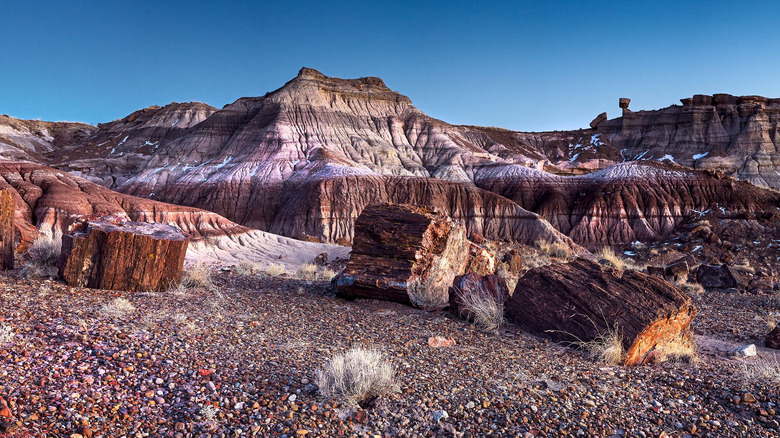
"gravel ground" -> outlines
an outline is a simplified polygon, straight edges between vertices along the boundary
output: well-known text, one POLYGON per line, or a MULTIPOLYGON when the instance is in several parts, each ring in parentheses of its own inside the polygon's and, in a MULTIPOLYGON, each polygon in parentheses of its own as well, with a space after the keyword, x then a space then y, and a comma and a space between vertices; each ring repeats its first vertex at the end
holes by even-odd
MULTIPOLYGON (((743 362, 720 353, 702 352, 696 362, 625 368, 596 363, 576 351, 521 333, 509 324, 499 333, 486 333, 446 313, 428 313, 391 303, 372 301, 347 301, 327 295, 327 283, 252 277, 220 272, 216 277, 217 290, 194 289, 181 293, 124 293, 71 288, 56 282, 23 280, 13 273, 0 275, 0 323, 14 330, 13 342, 0 347, 0 426, 8 437, 275 436, 603 436, 779 436, 780 365, 773 368, 774 376, 755 376, 765 352, 743 362), (314 383, 315 373, 329 358, 353 345, 367 345, 385 352, 396 368, 401 391, 378 398, 372 406, 356 410, 322 396, 314 383), (433 335, 455 339, 455 346, 432 348, 426 340, 433 335)), ((704 294, 696 298, 703 309, 695 331, 727 341, 757 340, 766 329, 753 319, 755 302, 740 295, 704 294)))

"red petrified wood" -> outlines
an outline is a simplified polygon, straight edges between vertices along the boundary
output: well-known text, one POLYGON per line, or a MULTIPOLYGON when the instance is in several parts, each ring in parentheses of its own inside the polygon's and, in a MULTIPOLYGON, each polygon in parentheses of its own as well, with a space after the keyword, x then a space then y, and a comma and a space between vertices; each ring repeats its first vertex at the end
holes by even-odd
POLYGON ((14 268, 14 241, 15 235, 14 224, 15 204, 13 196, 9 190, 0 190, 0 251, 2 251, 2 255, 0 258, 0 268, 6 270, 14 268))
POLYGON ((116 290, 137 291, 163 290, 180 281, 183 264, 188 244, 188 236, 179 229, 170 225, 152 223, 124 222, 111 217, 79 223, 70 233, 63 236, 62 251, 60 258, 60 275, 69 285, 74 286, 116 290))
POLYGON ((426 208, 407 205, 380 204, 367 207, 358 218, 355 225, 354 245, 346 268, 335 280, 340 296, 348 298, 369 298, 393 301, 428 309, 443 308, 448 305, 449 289, 455 276, 463 273, 468 259, 468 244, 463 227, 441 214, 426 208))
POLYGON ((617 330, 622 336, 626 365, 634 365, 661 360, 672 351, 679 351, 690 339, 689 325, 696 313, 696 309, 687 295, 665 280, 635 271, 625 271, 620 278, 619 272, 585 259, 578 259, 570 263, 559 263, 533 269, 520 279, 512 296, 509 300, 507 313, 510 319, 526 330, 552 339, 558 342, 588 342, 599 338, 611 330, 617 330))

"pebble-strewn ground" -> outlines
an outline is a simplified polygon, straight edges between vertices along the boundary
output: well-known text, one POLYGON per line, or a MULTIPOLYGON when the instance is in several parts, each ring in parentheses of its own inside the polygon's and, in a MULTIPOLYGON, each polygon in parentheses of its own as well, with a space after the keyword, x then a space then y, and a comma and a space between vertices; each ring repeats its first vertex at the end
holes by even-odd
MULTIPOLYGON (((702 354, 696 365, 678 363, 633 368, 611 367, 593 362, 575 351, 519 333, 510 325, 499 334, 487 334, 445 313, 432 314, 383 302, 349 302, 326 295, 326 283, 242 277, 235 274, 219 274, 219 291, 193 290, 183 293, 122 293, 69 288, 56 282, 33 281, 0 275, 0 320, 15 331, 13 345, 0 348, 0 419, 8 437, 129 436, 221 437, 246 436, 585 436, 779 436, 780 380, 745 376, 743 369, 756 370, 757 358, 743 362, 718 354, 702 354), (331 356, 355 344, 365 344, 385 351, 396 367, 402 392, 379 398, 374 406, 357 412, 321 397, 313 383, 316 370, 331 356), (431 348, 426 338, 437 335, 451 337, 458 343, 453 347, 431 348)), ((744 296, 706 295, 698 298, 703 308, 697 332, 735 342, 740 338, 760 339, 766 328, 754 321, 753 301, 744 296), (757 332, 734 335, 733 329, 757 332)))

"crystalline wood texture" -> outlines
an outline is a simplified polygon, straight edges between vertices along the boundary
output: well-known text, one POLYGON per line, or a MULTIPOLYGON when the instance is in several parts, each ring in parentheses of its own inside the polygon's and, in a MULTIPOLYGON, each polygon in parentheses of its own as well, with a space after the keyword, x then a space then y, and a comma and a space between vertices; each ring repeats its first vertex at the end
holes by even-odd
POLYGON ((188 244, 188 236, 176 227, 162 224, 130 222, 124 222, 109 218, 88 221, 79 225, 77 229, 63 236, 62 252, 60 258, 60 276, 71 286, 130 291, 156 291, 163 290, 180 281, 185 256, 188 244))

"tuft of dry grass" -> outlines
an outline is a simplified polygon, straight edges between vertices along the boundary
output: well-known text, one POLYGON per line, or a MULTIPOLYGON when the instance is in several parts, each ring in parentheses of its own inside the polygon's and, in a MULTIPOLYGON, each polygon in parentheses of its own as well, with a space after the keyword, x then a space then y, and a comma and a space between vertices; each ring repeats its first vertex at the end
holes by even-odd
POLYGON ((237 273, 238 275, 247 276, 254 275, 262 271, 260 265, 254 262, 246 260, 242 260, 240 263, 233 268, 233 272, 237 273))
POLYGON ((632 270, 640 271, 644 269, 644 267, 637 264, 632 260, 615 253, 613 249, 605 246, 595 253, 594 254, 599 260, 605 262, 614 268, 619 271, 632 270))
POLYGON ((316 264, 312 263, 303 263, 299 268, 297 272, 298 279, 310 281, 313 280, 317 277, 318 268, 316 264))
POLYGON ((696 364, 698 361, 698 351, 694 336, 690 331, 683 336, 685 337, 678 342, 668 344, 661 349, 662 356, 659 360, 666 360, 674 362, 690 364, 696 364))
POLYGON ((101 308, 101 312, 104 316, 118 319, 123 318, 133 313, 136 309, 134 305, 128 300, 124 298, 119 297, 106 304, 101 308))
POLYGON ((608 365, 619 365, 623 363, 625 353, 623 345, 623 339, 622 332, 616 324, 614 327, 610 328, 603 332, 598 334, 593 340, 586 342, 581 342, 580 347, 584 349, 591 358, 608 365))
POLYGON ((269 276, 274 278, 279 277, 285 274, 286 270, 283 264, 272 264, 265 268, 264 273, 269 276))
POLYGON ((705 291, 701 284, 689 282, 690 281, 681 281, 676 283, 679 288, 688 295, 696 299, 700 298, 705 291))
POLYGON ((40 235, 30 246, 27 253, 27 259, 22 269, 23 275, 34 277, 56 277, 58 273, 58 261, 60 256, 62 240, 57 236, 40 235))
POLYGON ((208 290, 216 290, 217 288, 211 277, 211 270, 206 264, 194 264, 184 271, 180 284, 187 289, 198 288, 204 288, 208 290))
POLYGON ((337 275, 337 273, 333 270, 329 268, 323 268, 318 270, 317 277, 320 280, 326 281, 330 281, 333 277, 337 275))
POLYGON ((339 354, 330 359, 321 369, 317 371, 316 382, 320 391, 324 396, 339 400, 353 406, 357 405, 364 407, 369 404, 377 397, 397 390, 398 388, 394 367, 381 352, 374 349, 367 349, 360 347, 353 347, 346 352, 339 354))
POLYGON ((780 363, 777 358, 767 358, 754 361, 743 361, 741 373, 746 386, 751 386, 755 381, 767 382, 771 382, 777 385, 780 384, 780 363))
POLYGON ((473 321, 476 326, 486 331, 496 331, 505 323, 504 312, 504 303, 492 296, 479 293, 465 293, 457 289, 457 293, 463 305, 461 312, 462 317, 464 313, 469 312, 473 318, 473 321))
POLYGON ((571 249, 562 242, 558 241, 538 240, 536 243, 537 248, 543 253, 551 257, 563 260, 569 260, 571 257, 571 249))

